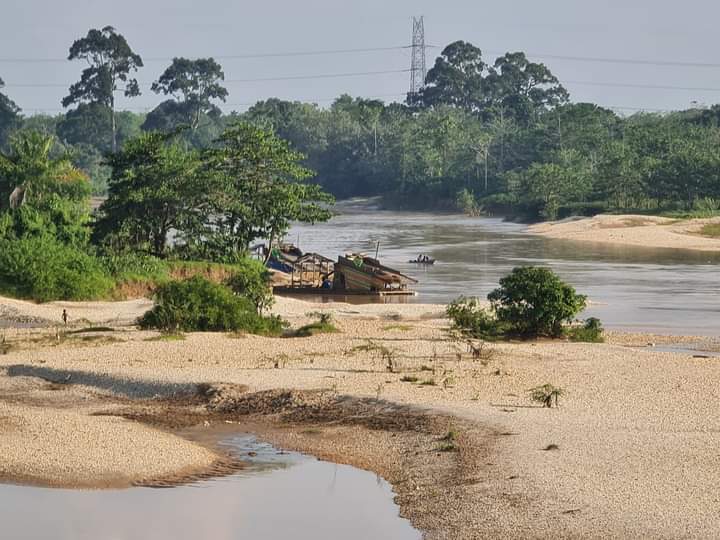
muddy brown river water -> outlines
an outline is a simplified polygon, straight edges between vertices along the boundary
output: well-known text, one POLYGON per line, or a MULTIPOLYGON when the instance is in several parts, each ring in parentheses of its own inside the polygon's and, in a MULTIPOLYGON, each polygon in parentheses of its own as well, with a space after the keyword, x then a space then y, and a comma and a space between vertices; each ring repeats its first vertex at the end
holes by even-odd
POLYGON ((390 299, 397 302, 445 303, 461 295, 485 296, 515 265, 548 265, 581 293, 588 295, 592 304, 585 315, 599 317, 608 328, 673 334, 716 335, 720 329, 720 254, 674 249, 660 249, 555 240, 525 233, 525 225, 506 222, 500 219, 377 210, 371 201, 354 200, 336 205, 339 215, 327 223, 315 225, 295 225, 286 240, 297 243, 305 251, 315 251, 334 258, 339 254, 351 251, 374 254, 379 240, 381 261, 419 279, 416 297, 390 299), (437 259, 435 266, 421 267, 407 262, 422 253, 437 259))

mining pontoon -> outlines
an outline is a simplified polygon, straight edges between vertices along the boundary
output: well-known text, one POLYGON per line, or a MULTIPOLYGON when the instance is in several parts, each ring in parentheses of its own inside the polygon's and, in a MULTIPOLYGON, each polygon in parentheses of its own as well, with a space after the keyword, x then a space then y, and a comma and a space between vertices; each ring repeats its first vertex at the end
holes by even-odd
POLYGON ((286 273, 285 280, 287 284, 274 287, 275 292, 293 294, 311 294, 327 296, 338 295, 397 296, 411 296, 416 294, 410 287, 416 280, 392 268, 382 265, 377 259, 360 254, 348 254, 338 257, 337 262, 315 253, 299 255, 291 264, 287 257, 282 256, 282 270, 278 266, 278 260, 271 260, 268 266, 286 273))

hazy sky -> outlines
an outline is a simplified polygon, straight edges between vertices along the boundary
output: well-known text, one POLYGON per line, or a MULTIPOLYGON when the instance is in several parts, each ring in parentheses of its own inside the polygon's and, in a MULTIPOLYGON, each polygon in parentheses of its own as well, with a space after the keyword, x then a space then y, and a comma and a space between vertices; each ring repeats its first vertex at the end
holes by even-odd
MULTIPOLYGON (((80 62, 33 62, 28 60, 66 58, 70 44, 92 27, 115 26, 145 60, 145 66, 136 76, 144 87, 142 96, 130 101, 119 99, 120 106, 145 110, 153 107, 161 100, 146 87, 164 70, 172 56, 195 57, 397 46, 410 44, 412 15, 425 15, 426 43, 441 46, 458 39, 469 41, 482 49, 487 62, 506 51, 526 51, 533 60, 545 62, 567 87, 574 101, 592 101, 606 106, 653 109, 688 108, 693 100, 705 104, 720 102, 720 71, 716 27, 720 4, 707 0, 605 0, 601 2, 582 0, 510 0, 490 2, 475 0, 445 0, 441 2, 394 0, 370 0, 347 2, 336 0, 233 1, 227 0, 2 0, 0 27, 0 77, 8 84, 4 91, 28 113, 38 110, 53 113, 61 111, 60 102, 69 84, 77 80, 84 65, 80 62), (666 66, 593 62, 549 58, 542 55, 635 59, 671 62, 718 63, 717 67, 666 66), (667 86, 697 88, 688 90, 586 85, 581 83, 667 86)), ((230 93, 226 110, 244 110, 248 104, 268 97, 313 101, 323 105, 342 92, 367 97, 382 96, 386 101, 401 100, 409 85, 409 73, 389 73, 338 78, 226 83, 230 93)), ((327 55, 221 60, 227 79, 233 80, 409 69, 410 50, 327 55)), ((428 69, 432 64, 440 49, 428 49, 428 69)))

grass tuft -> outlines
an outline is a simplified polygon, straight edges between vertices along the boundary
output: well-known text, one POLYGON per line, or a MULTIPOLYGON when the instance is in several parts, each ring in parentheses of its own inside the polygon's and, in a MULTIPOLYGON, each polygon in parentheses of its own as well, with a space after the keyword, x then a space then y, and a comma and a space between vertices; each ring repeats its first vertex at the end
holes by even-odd
POLYGON ((186 339, 185 335, 181 333, 161 333, 160 335, 151 337, 144 339, 144 341, 151 342, 156 342, 161 341, 165 342, 172 341, 182 341, 186 339))

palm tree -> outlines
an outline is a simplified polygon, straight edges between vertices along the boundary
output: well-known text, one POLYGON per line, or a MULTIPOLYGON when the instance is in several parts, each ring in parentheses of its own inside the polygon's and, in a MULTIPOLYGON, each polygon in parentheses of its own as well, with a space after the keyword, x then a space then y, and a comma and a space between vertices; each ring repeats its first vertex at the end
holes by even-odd
POLYGON ((89 186, 86 176, 74 166, 66 153, 57 157, 52 156, 56 142, 55 137, 32 131, 20 133, 11 138, 9 154, 0 154, 0 208, 3 201, 8 201, 11 208, 17 208, 27 203, 41 208, 54 194, 78 202, 86 200, 89 193, 89 186))

